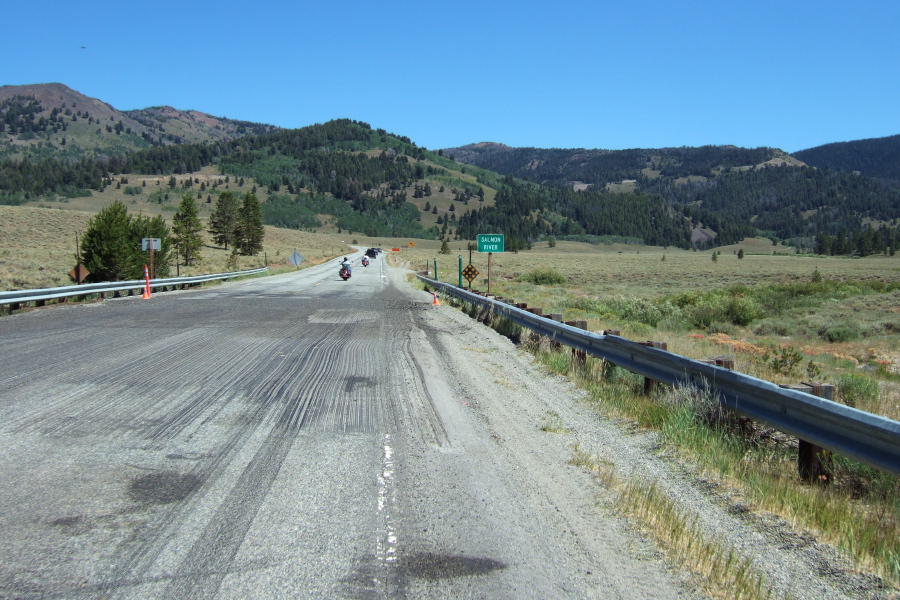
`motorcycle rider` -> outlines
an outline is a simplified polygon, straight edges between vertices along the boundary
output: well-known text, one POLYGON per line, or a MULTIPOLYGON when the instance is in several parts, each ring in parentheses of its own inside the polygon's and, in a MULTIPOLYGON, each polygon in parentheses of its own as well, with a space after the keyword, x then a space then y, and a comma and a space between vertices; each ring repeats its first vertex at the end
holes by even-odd
POLYGON ((347 269, 348 273, 352 274, 351 264, 347 257, 344 257, 342 262, 341 263, 341 267, 347 269))

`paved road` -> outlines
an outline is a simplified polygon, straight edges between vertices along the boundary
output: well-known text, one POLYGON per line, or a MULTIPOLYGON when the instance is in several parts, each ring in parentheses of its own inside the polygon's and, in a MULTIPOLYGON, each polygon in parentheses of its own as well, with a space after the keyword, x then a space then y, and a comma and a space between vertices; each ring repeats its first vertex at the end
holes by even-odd
POLYGON ((358 256, 350 282, 338 279, 337 264, 194 291, 157 294, 150 300, 120 299, 89 306, 50 308, 0 320, 0 598, 301 598, 470 597, 475 598, 646 597, 642 575, 612 574, 604 581, 602 559, 574 541, 552 513, 567 501, 559 491, 558 507, 528 488, 530 479, 502 453, 445 368, 425 312, 434 310, 424 292, 412 292, 386 271, 382 257, 363 269, 358 256))

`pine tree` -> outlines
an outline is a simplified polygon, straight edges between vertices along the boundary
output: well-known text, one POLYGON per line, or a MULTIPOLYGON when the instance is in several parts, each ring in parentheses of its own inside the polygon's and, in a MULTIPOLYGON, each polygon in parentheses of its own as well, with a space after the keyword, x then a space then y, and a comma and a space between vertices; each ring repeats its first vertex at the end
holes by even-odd
POLYGON ((216 207, 209 220, 209 232, 213 237, 215 243, 223 246, 226 251, 229 247, 229 243, 233 244, 235 240, 239 209, 238 201, 231 192, 224 192, 218 196, 216 207))
POLYGON ((139 279, 144 276, 144 266, 150 262, 149 251, 144 252, 141 248, 141 238, 160 238, 162 248, 154 249, 155 273, 157 277, 165 277, 169 274, 168 265, 172 242, 165 220, 159 216, 151 218, 142 216, 134 217, 128 216, 126 206, 118 200, 93 217, 80 243, 80 250, 83 263, 90 273, 89 280, 93 282, 139 279))
POLYGON ((254 256, 263 250, 263 241, 265 233, 260 206, 257 197, 252 193, 248 193, 244 197, 239 213, 237 232, 235 243, 239 253, 245 256, 254 256))
POLYGON ((200 252, 203 242, 200 232, 203 227, 199 217, 199 207, 191 194, 185 194, 182 198, 179 208, 173 219, 173 235, 175 245, 183 258, 183 265, 188 266, 201 262, 200 252))
POLYGON ((87 230, 81 240, 81 253, 83 264, 90 273, 89 280, 95 282, 128 280, 132 274, 134 263, 134 255, 136 251, 131 233, 131 221, 124 204, 117 200, 94 216, 88 223, 87 230))

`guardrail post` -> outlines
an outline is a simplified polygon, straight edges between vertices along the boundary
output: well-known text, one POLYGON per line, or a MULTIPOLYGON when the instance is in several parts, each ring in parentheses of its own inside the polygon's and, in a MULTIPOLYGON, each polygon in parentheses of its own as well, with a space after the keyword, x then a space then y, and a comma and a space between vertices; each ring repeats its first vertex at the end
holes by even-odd
MULTIPOLYGON (((645 376, 644 380, 643 393, 647 395, 651 394, 655 389, 658 383, 657 381, 645 376)), ((637 342, 642 345, 663 350, 667 350, 667 342, 660 342, 648 341, 646 342, 637 342)))
MULTIPOLYGON (((830 483, 832 478, 831 467, 831 453, 827 450, 805 440, 798 439, 798 471, 800 479, 807 483, 821 483, 826 485, 830 483)), ((828 400, 833 400, 834 386, 829 384, 813 383, 802 383, 800 384, 780 384, 779 387, 809 393, 828 400)))
MULTIPOLYGON (((574 363, 576 367, 581 367, 585 365, 587 355, 585 351, 574 348, 571 349, 573 363, 574 363)), ((576 320, 574 321, 566 321, 565 324, 574 327, 585 330, 587 330, 587 320, 576 320)))
POLYGON ((734 358, 715 358, 714 360, 716 365, 725 368, 729 370, 734 370, 735 366, 735 362, 734 358))
MULTIPOLYGON (((550 319, 556 322, 561 323, 563 322, 563 313, 551 313, 549 316, 550 319)), ((551 346, 554 351, 559 351, 561 348, 561 343, 554 339, 551 343, 551 346)))
MULTIPOLYGON (((831 465, 831 453, 823 448, 803 440, 798 440, 798 468, 801 479, 808 482, 816 481, 828 485, 832 478, 831 465)), ((808 383, 813 395, 829 400, 833 400, 834 386, 829 384, 815 383, 808 383)))

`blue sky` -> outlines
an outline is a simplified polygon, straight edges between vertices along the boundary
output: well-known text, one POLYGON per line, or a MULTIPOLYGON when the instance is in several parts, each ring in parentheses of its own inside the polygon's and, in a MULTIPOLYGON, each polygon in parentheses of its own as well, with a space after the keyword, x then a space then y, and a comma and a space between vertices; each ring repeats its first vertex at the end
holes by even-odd
POLYGON ((4 1, 0 12, 6 25, 0 40, 0 85, 58 82, 124 110, 163 105, 285 127, 300 127, 337 118, 359 119, 433 149, 489 140, 513 146, 622 149, 715 144, 777 147, 791 152, 827 143, 900 134, 900 1, 884 0, 850 2, 758 0, 752 3, 720 1, 454 1, 450 2, 258 0, 254 2, 134 0, 114 4, 92 0, 27 2, 4 1))

